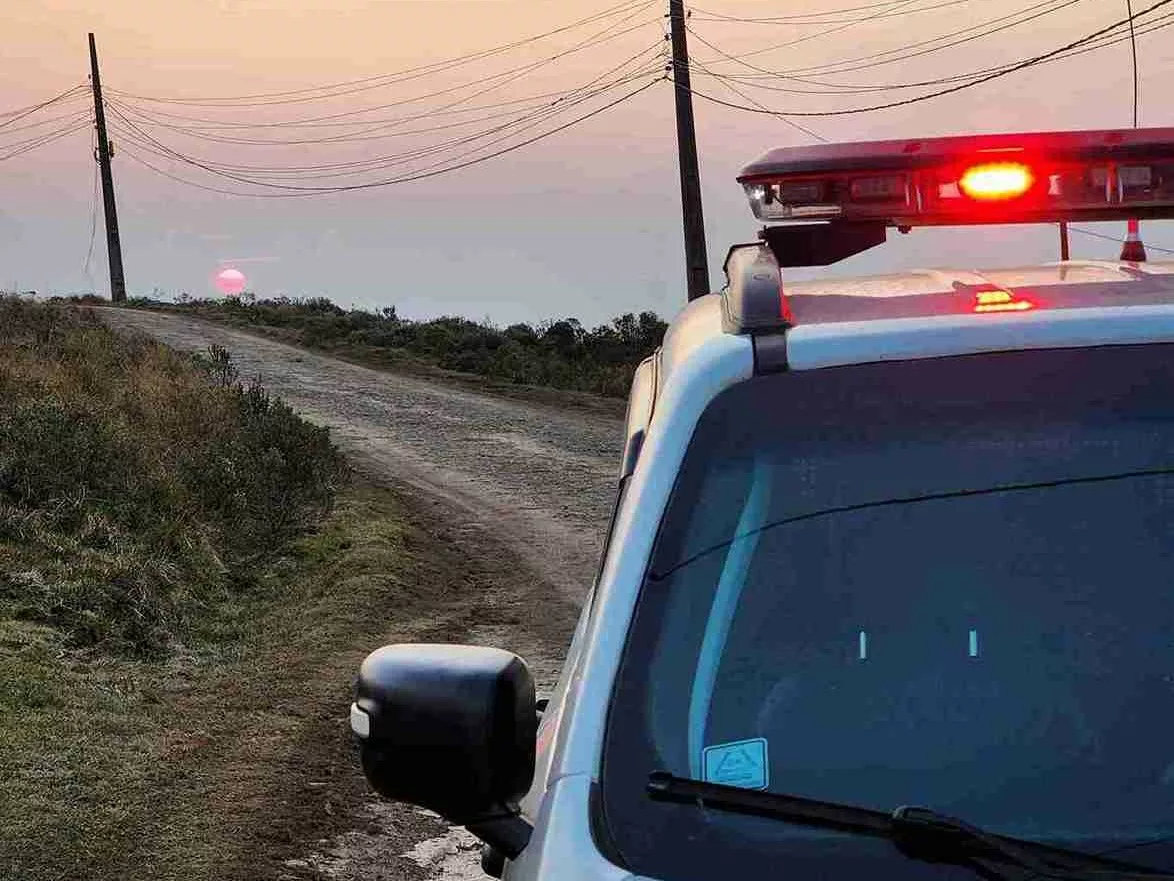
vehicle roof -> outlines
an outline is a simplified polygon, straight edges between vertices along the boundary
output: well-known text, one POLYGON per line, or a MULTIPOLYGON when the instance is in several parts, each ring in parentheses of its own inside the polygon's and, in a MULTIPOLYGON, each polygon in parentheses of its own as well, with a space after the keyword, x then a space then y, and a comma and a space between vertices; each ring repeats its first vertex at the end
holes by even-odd
POLYGON ((1032 266, 987 270, 931 269, 862 277, 812 280, 782 284, 795 325, 889 318, 926 317, 972 310, 977 292, 999 288, 1031 302, 1039 310, 1174 303, 1174 262, 1132 263, 1101 261, 1069 261, 1032 266))
MULTIPOLYGON (((792 322, 781 338, 786 348, 785 363, 789 369, 805 369, 897 359, 901 360, 1024 349, 1174 341, 1174 261, 1123 263, 1107 261, 1070 261, 1042 265, 989 270, 930 269, 852 278, 831 278, 791 283, 783 282, 792 322), (1025 312, 974 314, 975 292, 1000 288, 1030 301, 1035 308, 1025 312)), ((741 347, 749 358, 756 358, 764 343, 781 341, 777 331, 760 336, 731 334, 723 326, 723 297, 718 293, 694 299, 672 323, 662 348, 659 388, 704 353, 741 347)))

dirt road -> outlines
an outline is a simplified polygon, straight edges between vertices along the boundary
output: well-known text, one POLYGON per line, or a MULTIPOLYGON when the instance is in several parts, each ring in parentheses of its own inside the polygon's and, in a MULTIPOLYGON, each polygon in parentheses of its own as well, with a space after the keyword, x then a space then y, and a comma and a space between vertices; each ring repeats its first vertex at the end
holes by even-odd
MULTIPOLYGON (((231 329, 182 316, 118 309, 100 309, 103 318, 116 329, 143 331, 178 349, 199 350, 218 344, 230 352, 243 380, 257 378, 312 422, 330 427, 335 440, 368 479, 400 489, 423 530, 444 546, 447 572, 460 571, 461 559, 469 565, 468 583, 480 585, 476 612, 457 635, 462 641, 510 647, 528 660, 543 690, 553 684, 579 603, 590 585, 613 498, 621 444, 619 419, 502 398, 357 366, 231 329)), ((460 830, 449 830, 404 808, 367 798, 350 805, 354 829, 333 839, 306 841, 304 855, 284 861, 283 878, 367 879, 438 878, 444 881, 479 877, 472 840, 460 830)), ((389 628, 395 639, 405 639, 402 629, 389 628)))

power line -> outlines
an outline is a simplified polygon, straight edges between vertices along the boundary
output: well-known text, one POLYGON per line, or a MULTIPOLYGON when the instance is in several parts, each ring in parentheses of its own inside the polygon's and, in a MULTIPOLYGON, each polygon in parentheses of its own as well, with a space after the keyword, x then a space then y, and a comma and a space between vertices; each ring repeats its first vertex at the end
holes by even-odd
MULTIPOLYGON (((564 91, 558 100, 541 107, 523 110, 528 115, 511 120, 507 123, 431 146, 396 154, 372 157, 357 161, 282 167, 247 165, 234 165, 208 160, 201 162, 200 167, 212 166, 218 171, 237 171, 242 173, 273 174, 284 176, 294 173, 322 170, 329 172, 344 169, 394 165, 439 152, 451 147, 483 139, 503 130, 560 113, 565 109, 651 73, 652 69, 640 69, 592 89, 587 87, 639 60, 648 50, 641 51, 598 75, 576 89, 564 91)), ((120 131, 130 131, 149 145, 146 149, 163 151, 158 154, 173 159, 183 155, 149 134, 127 117, 120 105, 114 103, 110 110, 121 123, 120 131)))
MULTIPOLYGON (((884 2, 843 9, 814 13, 767 17, 737 17, 692 7, 696 20, 738 23, 799 25, 808 24, 832 24, 840 22, 823 20, 819 17, 891 7, 897 4, 898 0, 888 0, 884 2)), ((965 4, 971 0, 947 0, 934 5, 902 12, 881 12, 866 19, 858 19, 857 21, 872 20, 902 15, 933 11, 942 8, 965 4)))
POLYGON ((828 139, 807 127, 787 118, 784 114, 772 112, 762 104, 744 92, 726 78, 719 74, 715 74, 695 59, 691 61, 691 65, 707 75, 718 80, 730 90, 743 99, 749 102, 760 110, 771 114, 790 127, 799 131, 817 141, 828 144, 828 139))
MULTIPOLYGON (((737 73, 724 75, 740 81, 772 79, 784 79, 806 84, 843 89, 845 94, 939 84, 966 80, 982 74, 1005 69, 1013 65, 1009 62, 961 74, 934 78, 915 83, 865 85, 827 82, 794 75, 798 69, 790 71, 772 71, 762 68, 751 68, 762 71, 757 74, 737 73)), ((1056 60, 1070 58, 1129 40, 1129 34, 1119 35, 1102 35, 1081 48, 1069 51, 1056 60)), ((1174 19, 1174 13, 1166 13, 1140 24, 1137 35, 1144 35, 1167 26, 1161 23, 1174 19)), ((829 75, 836 75, 879 65, 861 65, 855 68, 849 67, 834 71, 829 75)), ((737 61, 744 66, 749 66, 735 56, 728 56, 730 60, 737 61)), ((824 94, 797 90, 792 90, 801 94, 824 94)), ((865 56, 862 60, 868 60, 880 56, 865 56)), ((893 62, 902 61, 905 57, 893 58, 893 62)), ((884 54, 903 50, 897 49, 884 54)), ((722 51, 711 45, 717 51, 722 51)), ((775 88, 779 91, 789 91, 775 88)), ((1140 18, 1143 13, 1135 17, 1140 18)))
POLYGON ((272 198, 284 198, 297 197, 306 194, 294 193, 251 193, 225 189, 195 182, 179 176, 160 168, 139 156, 133 148, 124 145, 121 151, 135 162, 168 179, 194 188, 210 192, 239 197, 272 198))
MULTIPOLYGON (((858 84, 839 84, 787 75, 782 73, 766 73, 758 76, 746 74, 721 74, 727 79, 745 83, 759 89, 792 94, 843 95, 925 87, 970 80, 992 72, 1006 70, 1014 64, 1010 62, 961 74, 912 82, 868 85, 858 84), (788 80, 807 84, 839 88, 825 91, 794 89, 757 82, 767 78, 788 80)), ((1050 63, 1069 59, 1093 51, 1108 47, 1130 39, 1129 35, 1115 36, 1101 36, 1082 48, 1059 54, 1040 63, 1050 63)), ((1142 24, 1137 33, 1142 36, 1174 24, 1174 13, 1166 13, 1142 24)), ((695 34, 702 42, 722 55, 722 50, 695 34)))
MULTIPOLYGON (((179 159, 238 181, 246 181, 261 186, 283 186, 272 181, 259 181, 252 178, 262 177, 300 180, 347 177, 376 171, 410 163, 441 153, 454 146, 460 146, 478 141, 484 141, 492 135, 501 132, 505 127, 498 128, 455 142, 434 146, 398 156, 382 157, 373 162, 339 163, 332 167, 324 167, 320 170, 312 168, 272 169, 231 166, 220 163, 201 162, 168 149, 156 151, 140 142, 139 146, 165 158, 179 159)), ((513 130, 478 145, 418 171, 436 167, 479 151, 514 136, 519 132, 532 128, 555 114, 549 111, 541 116, 512 124, 513 130)), ((588 100, 595 95, 587 95, 576 104, 588 100)))
POLYGON ((0 130, 40 110, 62 101, 68 100, 85 89, 84 85, 79 84, 51 98, 39 103, 15 110, 0 113, 0 117, 8 118, 5 122, 0 122, 0 130))
POLYGON ((270 166, 233 165, 209 160, 194 160, 158 141, 112 108, 112 112, 128 127, 118 129, 125 134, 128 130, 161 151, 165 157, 186 161, 190 160, 205 170, 267 176, 304 178, 349 176, 403 164, 443 152, 448 149, 479 141, 512 128, 530 128, 548 118, 628 83, 648 76, 653 70, 643 70, 629 74, 584 93, 563 105, 551 105, 530 116, 515 120, 469 135, 403 153, 375 157, 347 162, 327 163, 317 165, 276 167, 270 166))
MULTIPOLYGON (((1069 226, 1070 230, 1084 235, 1110 241, 1118 245, 1124 244, 1124 240, 1081 227, 1069 226)), ((1174 249, 1168 249, 1155 246, 1147 242, 1145 246, 1147 250, 1151 250, 1169 254, 1174 254, 1174 249)))
MULTIPOLYGON (((222 135, 214 135, 185 127, 143 118, 142 114, 130 112, 128 106, 114 101, 114 106, 148 124, 204 141, 252 146, 286 146, 311 144, 354 143, 412 136, 468 127, 477 124, 512 117, 516 117, 551 106, 554 102, 548 102, 534 106, 534 99, 526 99, 531 106, 500 111, 459 121, 407 129, 395 129, 389 125, 380 124, 377 129, 393 128, 380 134, 365 134, 360 132, 314 139, 253 139, 222 135)), ((574 98, 577 90, 567 90, 556 94, 560 100, 574 98)), ((400 120, 425 119, 434 114, 423 113, 412 116, 402 116, 400 120)), ((447 113, 439 110, 437 115, 447 113)), ((646 54, 647 50, 639 54, 646 54)))
POLYGON ((18 132, 29 131, 39 128, 43 128, 54 123, 65 121, 74 122, 82 118, 88 118, 90 114, 90 110, 81 110, 49 117, 33 122, 5 129, 2 135, 6 136, 14 134, 18 132))
POLYGON ((15 148, 0 155, 0 161, 12 159, 67 136, 89 126, 89 121, 82 122, 21 142, 17 145, 8 145, 15 148))
POLYGON ((160 103, 190 105, 238 107, 299 103, 347 95, 396 84, 469 64, 594 22, 610 16, 621 15, 634 9, 638 12, 653 5, 657 0, 625 0, 625 2, 553 30, 485 50, 396 72, 322 86, 279 92, 231 97, 205 98, 157 97, 121 92, 113 92, 119 96, 160 103))
MULTIPOLYGON (((555 128, 493 153, 454 165, 424 173, 407 175, 386 180, 334 187, 317 188, 297 187, 285 187, 285 189, 298 191, 282 194, 288 196, 308 196, 379 187, 414 181, 437 176, 473 166, 517 150, 558 133, 635 97, 655 84, 654 80, 605 105, 555 128)), ((265 186, 273 186, 243 179, 242 182, 265 186)), ((253 195, 275 195, 273 194, 249 194, 253 195)))
MULTIPOLYGON (((524 115, 488 129, 425 147, 397 154, 378 156, 353 161, 281 167, 249 165, 236 165, 188 156, 156 139, 129 118, 120 102, 110 105, 120 132, 139 139, 140 147, 166 159, 184 162, 216 174, 235 172, 239 175, 286 177, 330 177, 349 176, 414 161, 459 146, 483 140, 499 132, 530 128, 542 120, 603 93, 643 77, 653 71, 640 69, 593 89, 589 88, 608 76, 629 66, 656 47, 648 47, 625 59, 576 88, 559 93, 558 99, 540 108, 523 108, 524 115)), ((249 181, 258 185, 273 186, 267 182, 249 181)), ((460 99, 468 100, 487 90, 460 99)), ((234 180, 242 180, 236 175, 227 175, 234 180)), ((508 115, 518 116, 516 109, 508 115)), ((338 140, 354 139, 352 135, 338 140)), ((536 63, 548 63, 551 58, 536 63)))
MULTIPOLYGON (((501 110, 478 117, 417 128, 397 129, 391 125, 380 124, 377 129, 392 129, 381 134, 365 133, 376 129, 367 129, 357 132, 318 138, 295 139, 251 138, 229 135, 211 134, 199 127, 184 126, 160 121, 115 100, 112 105, 142 124, 167 130, 193 138, 210 142, 254 146, 291 146, 309 144, 353 143, 433 133, 519 115, 538 108, 532 106, 501 110)), ((414 118, 428 118, 431 114, 419 114, 414 118)), ((400 120, 409 120, 414 117, 406 116, 400 120)), ((534 105, 533 100, 527 99, 529 104, 534 105)))
MULTIPOLYGON (((273 139, 263 138, 244 138, 210 135, 185 127, 158 123, 150 120, 150 115, 119 102, 113 102, 123 111, 147 119, 149 124, 159 125, 201 139, 229 143, 272 146, 338 143, 402 135, 398 132, 366 139, 367 134, 392 128, 396 122, 423 119, 451 112, 458 106, 524 77, 538 69, 572 53, 597 46, 646 26, 652 22, 645 22, 605 36, 606 30, 560 53, 481 80, 495 81, 475 92, 433 110, 369 125, 358 131, 326 137, 273 139), (509 79, 496 81, 508 75, 509 79)), ((424 95, 395 102, 382 107, 400 106, 467 88, 470 84, 466 83, 424 95)), ((614 68, 599 75, 588 85, 635 61, 655 48, 655 44, 626 59, 614 68)), ((565 100, 586 86, 550 94, 558 101, 565 100)), ((499 115, 506 116, 512 113, 527 112, 532 108, 524 108, 499 115)), ((460 125, 472 124, 478 120, 467 120, 460 125)))
POLYGON ((931 54, 981 39, 1075 5, 1083 0, 1042 0, 1005 15, 995 17, 961 29, 913 43, 865 56, 785 71, 774 71, 746 62, 746 58, 768 53, 791 44, 782 44, 735 55, 720 53, 727 59, 755 71, 771 76, 785 76, 798 73, 819 73, 831 75, 873 68, 931 54), (963 38, 935 46, 933 44, 951 40, 956 37, 963 38), (1000 25, 983 31, 991 25, 1000 25), (908 51, 930 47, 916 52, 908 51))
POLYGON ((350 121, 330 121, 386 109, 387 105, 380 105, 332 114, 299 119, 262 122, 233 122, 205 117, 194 117, 156 109, 149 111, 129 101, 111 100, 125 108, 132 108, 135 114, 154 121, 159 117, 202 124, 186 127, 193 130, 250 129, 273 128, 330 128, 382 124, 395 124, 424 118, 429 116, 454 115, 480 110, 497 109, 559 96, 568 90, 561 90, 527 97, 451 110, 432 110, 420 114, 379 119, 365 119, 350 121))
MULTIPOLYGON (((1130 20, 1123 19, 1054 50, 1024 60, 1002 69, 963 83, 951 86, 928 94, 871 106, 828 111, 776 111, 737 104, 706 95, 693 89, 692 93, 713 103, 744 111, 774 115, 821 117, 857 114, 905 106, 967 89, 976 86, 1041 63, 1091 41, 1104 34, 1122 27, 1130 20)), ((1135 16, 1139 17, 1169 4, 1174 0, 1159 0, 1135 16)))
MULTIPOLYGON (((283 194, 263 193, 245 193, 225 191, 232 195, 269 196, 311 196, 374 188, 416 181, 446 174, 477 165, 517 150, 552 136, 630 100, 655 85, 658 79, 649 82, 604 105, 554 128, 489 154, 471 159, 467 161, 428 171, 377 181, 329 187, 304 187, 270 184, 206 169, 242 183, 286 190, 283 194)), ((174 176, 148 165, 160 173, 184 183, 192 183, 174 176)), ((199 163, 188 162, 200 167, 199 163)), ((147 163, 137 157, 139 162, 147 163)))
MULTIPOLYGON (((437 112, 450 110, 526 76, 534 71, 570 54, 597 46, 649 25, 651 21, 634 25, 612 34, 606 33, 615 26, 624 24, 642 11, 644 6, 635 13, 607 27, 583 41, 554 55, 510 69, 480 80, 479 83, 491 82, 487 87, 442 106, 437 112)), ((477 84, 464 83, 459 85, 382 105, 377 109, 386 109, 414 103, 429 98, 453 93, 477 84)), ((286 143, 297 144, 319 143, 325 139, 280 139, 286 143)), ((373 125, 368 128, 349 133, 347 137, 379 130, 381 125, 373 125)), ((352 115, 357 111, 346 111, 333 117, 352 115)), ((411 118, 428 118, 426 113, 411 118)), ((258 142, 266 143, 275 139, 262 139, 258 142)), ((340 140, 348 139, 340 136, 340 140)))
MULTIPOLYGON (((746 54, 746 57, 786 48, 846 30, 858 25, 872 22, 884 17, 879 15, 847 20, 827 29, 793 39, 778 45, 746 54)), ((893 7, 894 12, 905 9, 904 8, 919 0, 899 0, 893 7)))

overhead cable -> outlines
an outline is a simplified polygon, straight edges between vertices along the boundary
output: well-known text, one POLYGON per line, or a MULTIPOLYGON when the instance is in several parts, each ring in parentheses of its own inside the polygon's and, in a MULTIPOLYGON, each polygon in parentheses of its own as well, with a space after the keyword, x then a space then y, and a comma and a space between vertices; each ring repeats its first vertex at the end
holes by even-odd
POLYGON ((757 108, 776 117, 783 123, 817 141, 828 144, 828 139, 807 127, 788 118, 784 114, 771 111, 755 99, 744 92, 726 78, 709 70, 702 64, 694 60, 690 63, 692 68, 719 80, 728 89, 757 108))
MULTIPOLYGON (((871 23, 880 16, 870 16, 862 18, 847 20, 824 30, 794 38, 786 42, 764 49, 746 53, 746 57, 789 47, 844 31, 861 24, 871 23)), ((900 0, 893 6, 894 10, 902 10, 918 0, 900 0)))
MULTIPOLYGON (((369 133, 387 131, 399 123, 458 112, 457 107, 526 76, 538 69, 574 52, 601 44, 647 25, 643 23, 594 41, 588 40, 560 53, 481 80, 490 84, 458 99, 435 108, 412 115, 378 121, 365 120, 366 128, 333 136, 308 138, 251 138, 213 135, 186 127, 164 124, 152 119, 150 114, 121 102, 114 102, 124 112, 153 124, 205 140, 246 145, 301 145, 379 139, 366 137, 369 133)), ((424 95, 383 105, 383 109, 411 104, 429 97, 452 93, 476 84, 466 83, 424 95)), ((595 79, 600 78, 637 60, 659 46, 659 43, 641 50, 595 79)), ((554 97, 554 103, 571 97, 585 86, 552 93, 545 97, 554 97)), ((523 108, 485 118, 493 118, 538 108, 523 108)), ((468 120, 460 124, 471 124, 477 120, 468 120)), ((502 102, 498 107, 517 102, 502 102)))
POLYGON ((0 114, 0 129, 1 130, 30 115, 57 103, 69 100, 79 95, 86 87, 82 85, 75 85, 69 89, 51 98, 39 103, 14 110, 4 112, 0 114))
MULTIPOLYGON (((824 117, 857 114, 905 106, 961 91, 1036 65, 1090 42, 1100 36, 1127 25, 1130 19, 1125 18, 1058 48, 1024 60, 986 75, 923 95, 871 106, 827 111, 779 111, 728 102, 700 92, 694 88, 690 91, 698 97, 716 104, 749 112, 796 117, 824 117)), ((1137 18, 1167 5, 1174 0, 1159 0, 1131 18, 1137 18)))
MULTIPOLYGON (((653 80, 600 107, 558 126, 484 156, 480 156, 467 161, 428 171, 377 181, 331 187, 283 187, 284 193, 244 193, 205 187, 201 188, 238 195, 245 195, 265 197, 286 197, 319 195, 382 187, 415 181, 447 174, 483 163, 523 148, 583 122, 634 98, 654 85, 659 80, 653 80)), ((237 178, 239 182, 262 186, 272 186, 242 178, 237 178)), ((155 168, 162 174, 185 183, 192 183, 155 168)), ((140 162, 142 157, 135 157, 140 162)))
POLYGON ((809 24, 817 25, 841 23, 836 20, 828 20, 826 16, 842 15, 853 12, 883 10, 859 21, 880 19, 932 11, 942 8, 960 5, 970 2, 970 0, 945 0, 930 6, 896 12, 890 10, 898 0, 888 0, 884 2, 835 10, 782 16, 756 17, 733 16, 703 9, 695 6, 691 7, 693 20, 739 23, 772 24, 795 26, 809 24))
MULTIPOLYGON (((1111 235, 1104 234, 1093 230, 1069 225, 1069 230, 1080 234, 1105 240, 1119 245, 1124 244, 1124 240, 1111 235)), ((1174 254, 1174 249, 1169 249, 1156 246, 1147 241, 1144 246, 1148 250, 1169 254, 1174 254)))
POLYGON ((627 0, 600 12, 552 30, 496 47, 445 60, 390 73, 316 87, 250 95, 209 98, 162 97, 109 90, 120 97, 160 103, 214 107, 236 107, 276 105, 321 100, 386 87, 458 67, 503 53, 600 20, 632 11, 640 12, 652 6, 658 0, 627 0))
POLYGON ((1010 13, 983 21, 955 31, 868 55, 782 71, 774 71, 748 63, 745 59, 775 51, 791 44, 781 44, 734 55, 720 53, 727 59, 755 71, 772 76, 783 76, 809 73, 829 75, 873 68, 928 55, 981 39, 1075 5, 1084 0, 1042 0, 1010 13), (934 45, 956 37, 961 39, 934 45), (1000 25, 987 30, 981 30, 992 25, 1000 25), (923 49, 913 52, 908 50, 923 49))
MULTIPOLYGON (((648 76, 653 71, 643 70, 602 85, 577 97, 574 101, 562 106, 552 105, 534 114, 469 135, 398 154, 370 157, 353 161, 296 166, 270 166, 236 165, 209 160, 194 160, 198 166, 214 172, 232 172, 243 175, 304 178, 349 176, 368 173, 435 155, 455 147, 469 145, 506 131, 506 138, 519 130, 530 128, 548 118, 618 87, 648 76)), ((154 148, 166 157, 186 162, 194 158, 181 153, 155 139, 117 111, 113 111, 114 117, 119 124, 120 131, 129 132, 140 139, 140 146, 154 148)), ((474 151, 468 151, 453 158, 458 158, 474 151)), ((499 143, 501 137, 488 143, 499 143)), ((477 149, 483 149, 487 144, 481 144, 477 149)))
POLYGON ((6 145, 11 148, 6 152, 0 154, 0 161, 12 159, 88 127, 88 121, 83 121, 71 126, 67 126, 59 130, 38 136, 15 145, 6 145))
MULTIPOLYGON (((972 80, 989 73, 1005 70, 1013 66, 1015 61, 953 75, 910 82, 867 85, 861 84, 840 84, 774 73, 763 75, 756 75, 710 72, 714 76, 753 86, 758 89, 791 94, 845 95, 926 87, 972 80), (761 82, 768 79, 776 79, 823 86, 841 86, 839 90, 826 91, 797 89, 761 82)), ((1130 39, 1129 34, 1117 35, 1107 34, 1079 48, 1058 54, 1040 63, 1051 63, 1064 60, 1124 42, 1130 39)), ((1148 34, 1174 24, 1174 12, 1161 15, 1142 24, 1137 31, 1138 35, 1148 34)), ((722 50, 698 36, 699 40, 721 54, 722 50)))

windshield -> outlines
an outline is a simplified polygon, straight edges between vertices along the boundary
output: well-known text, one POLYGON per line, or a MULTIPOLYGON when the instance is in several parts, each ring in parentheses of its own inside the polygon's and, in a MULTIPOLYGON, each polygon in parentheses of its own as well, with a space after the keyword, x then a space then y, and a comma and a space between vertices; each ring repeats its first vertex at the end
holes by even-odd
MULTIPOLYGON (((913 803, 961 817, 993 831, 1099 852, 1174 833, 1174 561, 1168 536, 1174 533, 1174 371, 1171 346, 1147 346, 989 355, 784 374, 750 381, 726 392, 708 408, 695 432, 666 513, 624 657, 609 722, 602 777, 604 826, 627 866, 653 877, 706 878, 731 865, 771 877, 784 863, 828 878, 899 867, 899 877, 974 877, 964 869, 913 863, 882 842, 648 800, 643 790, 651 771, 882 809, 913 803)), ((1121 851, 1123 858, 1168 869, 1174 866, 1170 848, 1151 845, 1121 851)))

